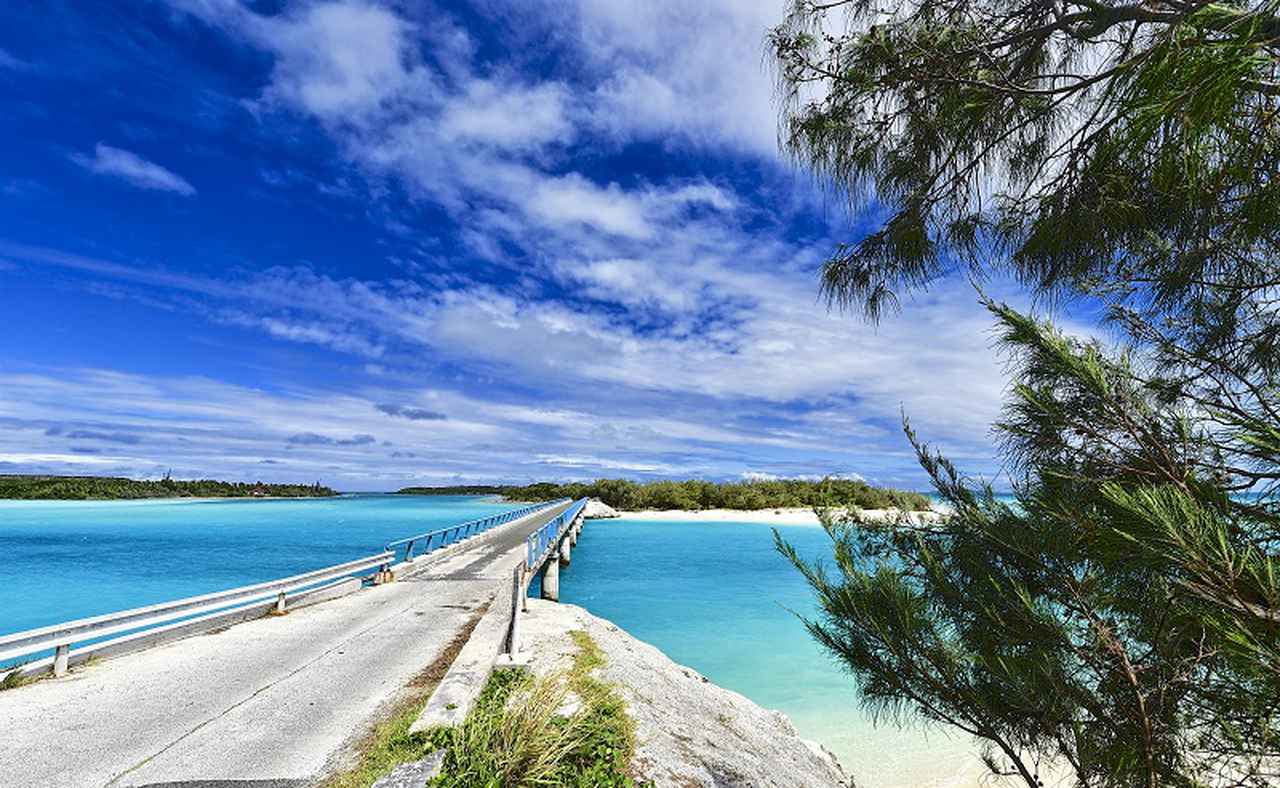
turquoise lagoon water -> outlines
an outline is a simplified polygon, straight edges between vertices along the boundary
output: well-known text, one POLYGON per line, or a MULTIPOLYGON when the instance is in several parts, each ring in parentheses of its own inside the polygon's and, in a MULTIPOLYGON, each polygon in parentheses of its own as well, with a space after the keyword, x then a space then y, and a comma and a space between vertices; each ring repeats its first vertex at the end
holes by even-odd
MULTIPOLYGON (((940 729, 898 729, 887 723, 877 728, 858 704, 852 679, 815 645, 793 610, 808 614, 814 609, 811 594, 800 575, 774 550, 771 526, 754 523, 603 520, 588 522, 573 553, 571 565, 561 573, 561 600, 582 606, 662 650, 675 661, 693 668, 718 684, 747 696, 762 706, 785 712, 805 738, 820 742, 835 754, 861 787, 878 788, 914 786, 966 786, 974 784, 976 750, 968 740, 946 735, 940 729)), ((830 556, 829 539, 818 526, 778 526, 784 537, 809 557, 830 556)))
MULTIPOLYGON (((562 580, 562 597, 613 621, 716 682, 789 715, 802 734, 833 750, 863 787, 949 785, 971 760, 969 744, 936 734, 873 727, 857 705, 851 680, 815 646, 791 610, 808 611, 813 603, 801 578, 773 550, 770 526, 749 523, 592 521, 585 529, 562 580)), ((0 502, 0 634, 281 577, 374 553, 388 541, 511 508, 492 499, 476 497, 413 497, 371 495, 309 500, 78 502, 0 502)), ((807 555, 822 555, 827 549, 825 534, 815 526, 784 526, 780 530, 807 555)))
POLYGON ((0 501, 0 634, 279 578, 380 552, 386 542, 516 507, 491 498, 459 496, 429 498, 385 495, 355 495, 321 499, 266 500, 0 501))

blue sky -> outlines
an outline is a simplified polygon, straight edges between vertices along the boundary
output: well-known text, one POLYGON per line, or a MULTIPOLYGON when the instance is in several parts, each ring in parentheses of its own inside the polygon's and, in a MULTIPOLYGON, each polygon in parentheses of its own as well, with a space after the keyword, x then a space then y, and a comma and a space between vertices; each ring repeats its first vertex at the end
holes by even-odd
POLYGON ((850 216, 778 153, 772 78, 762 56, 765 31, 783 12, 769 2, 479 2, 457 5, 340 0, 243 3, 233 0, 84 3, 56 1, 12 8, 0 37, 0 89, 7 115, 0 130, 0 472, 69 472, 321 481, 343 489, 390 489, 405 484, 537 479, 858 475, 876 482, 918 488, 925 484, 899 428, 901 412, 968 471, 995 473, 989 430, 1005 386, 988 319, 963 279, 944 283, 877 327, 827 311, 817 298, 817 268, 838 241, 856 239, 876 217, 850 216))

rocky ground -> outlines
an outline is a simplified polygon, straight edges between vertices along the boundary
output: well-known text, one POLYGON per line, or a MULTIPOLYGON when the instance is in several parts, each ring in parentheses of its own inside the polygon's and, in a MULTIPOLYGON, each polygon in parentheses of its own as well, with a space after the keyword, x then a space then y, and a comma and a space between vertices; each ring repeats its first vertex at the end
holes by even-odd
POLYGON ((633 763, 637 778, 661 788, 761 788, 765 786, 822 788, 852 785, 833 756, 815 744, 801 739, 785 714, 764 709, 740 694, 719 687, 691 669, 674 663, 656 648, 636 639, 609 621, 597 618, 577 606, 530 600, 528 614, 522 619, 524 651, 535 671, 542 673, 568 667, 577 648, 567 633, 582 629, 598 644, 609 662, 599 671, 599 677, 615 685, 628 704, 628 711, 636 724, 638 745, 633 763))
POLYGON ((619 512, 608 505, 597 499, 589 499, 584 508, 584 517, 587 519, 608 519, 617 518, 621 516, 619 512))

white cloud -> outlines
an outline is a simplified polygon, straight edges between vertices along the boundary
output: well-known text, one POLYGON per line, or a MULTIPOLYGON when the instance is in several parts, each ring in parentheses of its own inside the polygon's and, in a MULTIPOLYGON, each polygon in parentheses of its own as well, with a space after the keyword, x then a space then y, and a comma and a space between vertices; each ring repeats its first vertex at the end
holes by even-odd
POLYGON ((438 133, 445 142, 490 145, 506 150, 535 150, 552 143, 568 142, 575 135, 575 128, 568 118, 571 100, 568 89, 560 83, 545 83, 526 88, 487 80, 471 79, 465 81, 462 93, 444 103, 438 125, 438 133))
POLYGON ((697 3, 663 0, 640 3, 619 3, 612 0, 579 0, 576 33, 580 49, 603 78, 595 89, 594 121, 623 139, 644 138, 666 139, 673 134, 678 142, 716 149, 726 144, 769 158, 776 156, 776 118, 773 102, 773 83, 764 59, 765 32, 782 20, 788 5, 780 0, 707 0, 697 3))
POLYGON ((69 156, 72 162, 96 174, 123 179, 138 188, 171 192, 190 197, 196 195, 196 190, 186 179, 156 163, 148 161, 129 151, 98 143, 92 156, 76 153, 69 156))
MULTIPOLYGON (((806 215, 806 238, 794 240, 791 222, 801 190, 777 176, 771 81, 762 62, 765 30, 783 14, 780 2, 628 3, 582 0, 570 15, 533 0, 521 6, 536 28, 551 18, 565 25, 553 40, 569 47, 566 69, 547 81, 520 75, 516 63, 482 61, 470 36, 441 16, 356 0, 288 4, 279 15, 261 14, 234 0, 173 0, 186 10, 273 58, 269 83, 252 103, 254 111, 298 113, 329 132, 345 160, 367 174, 397 181, 414 197, 443 205, 466 243, 484 259, 518 268, 519 279, 500 291, 471 283, 462 271, 444 287, 334 279, 299 266, 215 281, 36 250, 10 256, 192 293, 238 311, 231 319, 283 341, 319 344, 379 362, 366 371, 393 379, 405 358, 428 355, 473 375, 535 381, 548 407, 504 409, 494 402, 421 403, 422 408, 451 414, 440 426, 458 436, 487 422, 525 451, 485 458, 443 438, 435 446, 455 448, 454 471, 555 457, 566 467, 706 470, 733 476, 762 467, 761 446, 778 455, 769 472, 821 475, 833 468, 866 467, 846 456, 875 457, 867 474, 914 465, 895 424, 903 408, 928 438, 942 438, 959 456, 989 457, 988 426, 998 410, 1004 379, 987 331, 991 321, 964 282, 951 282, 878 328, 827 313, 816 297, 816 267, 834 241, 806 215), (596 149, 639 140, 699 149, 741 165, 756 192, 690 175, 654 181, 584 175, 596 149), (551 447, 531 440, 539 430, 554 433, 551 447), (602 441, 623 446, 613 456, 599 449, 602 441)), ((272 435, 325 434, 340 413, 345 434, 386 435, 407 421, 364 423, 375 415, 327 404, 324 419, 308 425, 295 406, 265 409, 284 412, 272 435)), ((356 449, 324 444, 315 452, 356 449)))
POLYGON ((278 55, 268 98, 295 104, 318 116, 345 120, 385 108, 415 77, 411 55, 413 28, 389 10, 361 2, 329 2, 304 6, 301 11, 278 18, 246 16, 252 23, 249 28, 278 55))
POLYGON ((566 468, 651 473, 669 473, 672 469, 668 466, 620 461, 600 457, 586 456, 538 455, 536 459, 539 463, 566 468))
MULTIPOLYGON (((176 475, 277 480, 322 480, 346 489, 389 489, 419 478, 529 481, 549 478, 590 478, 600 475, 736 476, 745 469, 740 458, 768 448, 797 454, 799 461, 775 466, 793 476, 848 465, 848 457, 834 458, 828 429, 820 433, 798 425, 788 438, 749 425, 717 424, 686 404, 655 415, 650 405, 617 401, 606 419, 593 406, 552 408, 489 401, 438 388, 410 392, 344 387, 342 391, 291 389, 268 392, 198 377, 150 377, 98 370, 49 370, 0 376, 0 465, 16 471, 57 473, 87 470, 152 477, 171 467, 176 475), (138 435, 141 440, 86 455, 76 437, 93 433, 138 435), (449 412, 449 419, 408 419, 403 412, 449 412), (688 452, 691 440, 703 446, 700 455, 688 452), (397 408, 378 408, 394 397, 397 408)), ((863 461, 895 463, 896 454, 867 448, 863 461)))

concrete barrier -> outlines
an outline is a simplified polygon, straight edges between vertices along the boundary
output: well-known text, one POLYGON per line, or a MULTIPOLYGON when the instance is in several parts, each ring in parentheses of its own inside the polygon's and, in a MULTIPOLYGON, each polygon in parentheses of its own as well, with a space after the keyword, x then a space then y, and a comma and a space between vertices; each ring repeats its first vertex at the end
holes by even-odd
POLYGON ((495 594, 488 603, 488 608, 410 729, 411 733, 424 731, 440 726, 455 726, 461 724, 472 709, 506 644, 511 621, 511 607, 495 594))

